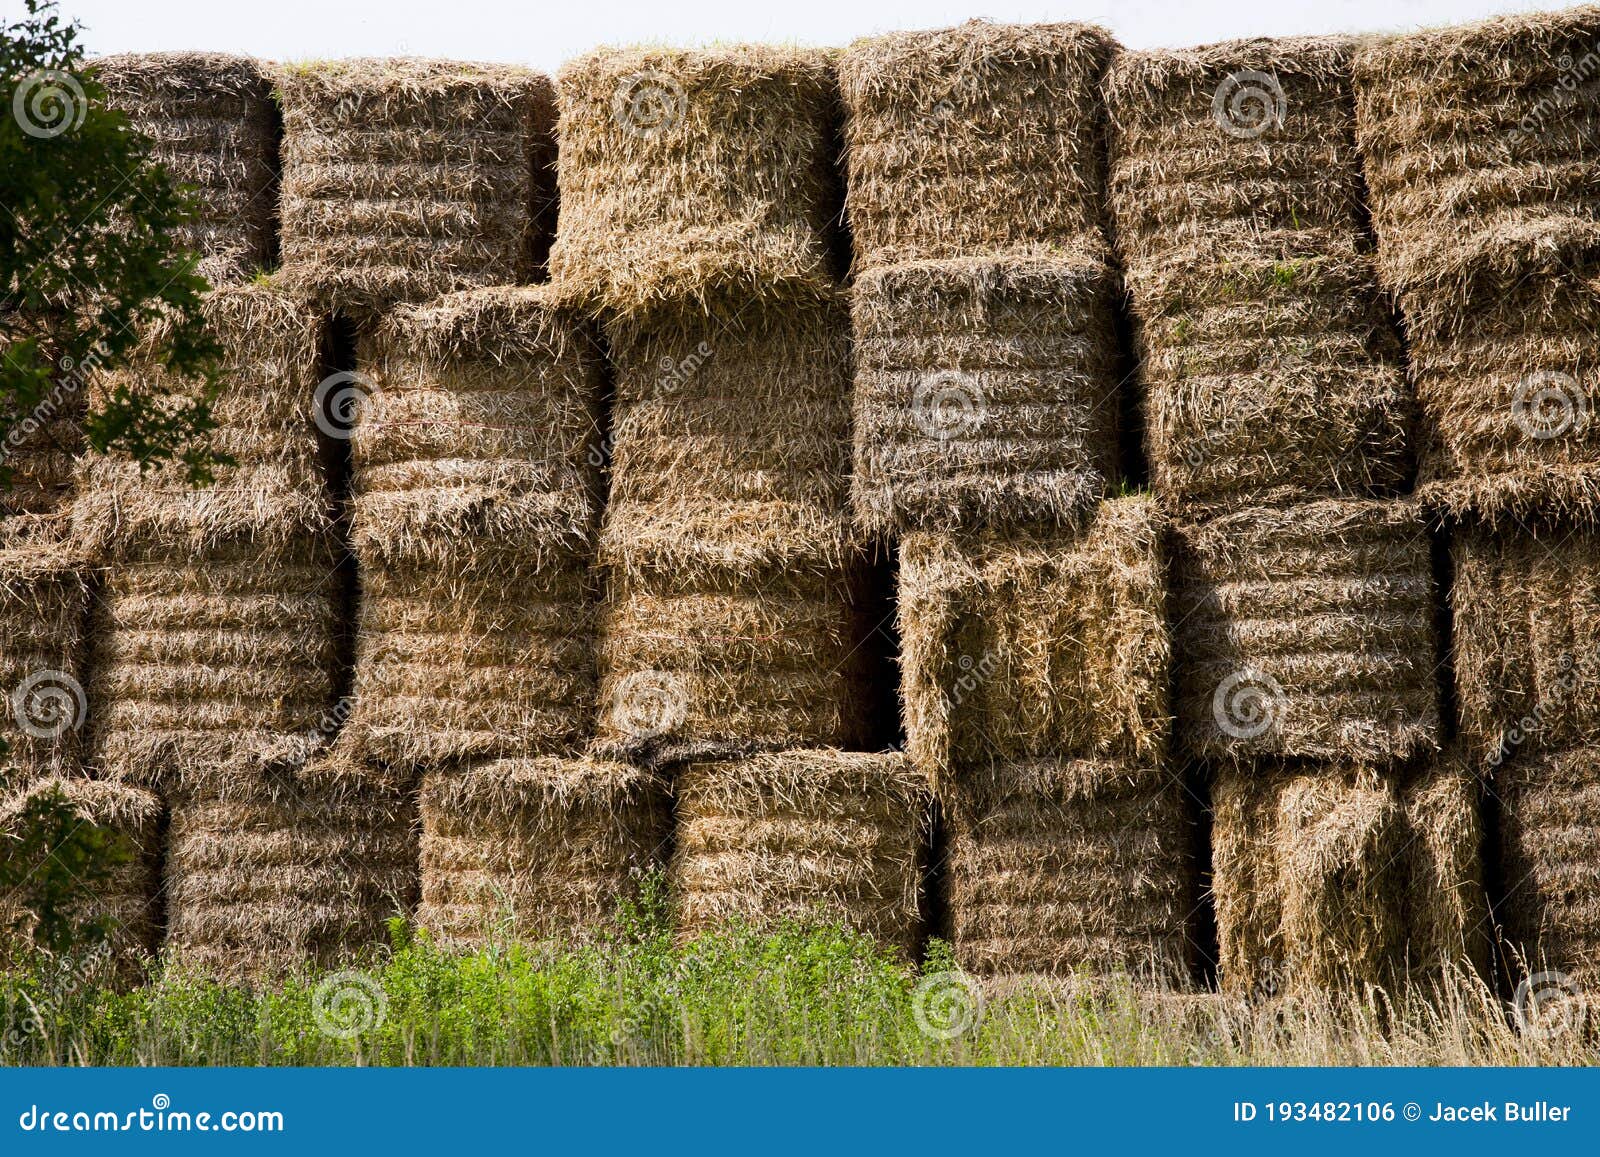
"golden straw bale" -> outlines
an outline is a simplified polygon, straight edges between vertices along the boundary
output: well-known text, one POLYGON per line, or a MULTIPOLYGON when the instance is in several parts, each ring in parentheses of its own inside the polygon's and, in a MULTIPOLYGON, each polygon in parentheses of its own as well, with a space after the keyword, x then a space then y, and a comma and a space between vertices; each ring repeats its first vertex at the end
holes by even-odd
POLYGON ((423 776, 421 792, 421 898, 417 924, 456 944, 484 944, 508 934, 517 940, 583 940, 612 926, 620 904, 634 894, 641 874, 662 864, 670 834, 670 811, 666 781, 630 765, 578 759, 524 758, 493 761, 423 776))
POLYGON ((170 814, 165 875, 168 916, 166 954, 178 969, 224 980, 263 980, 308 966, 329 967, 387 940, 386 920, 409 913, 415 898, 417 867, 414 797, 403 785, 382 779, 334 754, 306 763, 303 755, 285 760, 255 759, 180 783, 168 792, 170 814))
MULTIPOLYGON (((53 382, 43 397, 24 412, 19 405, 20 399, 10 394, 0 399, 0 550, 29 546, 47 546, 69 538, 71 502, 75 486, 74 465, 84 446, 82 422, 87 394, 87 373, 66 358, 53 365, 53 382)), ((0 336, 0 358, 8 357, 8 341, 26 335, 23 320, 10 315, 0 336)))
POLYGON ((1112 313, 1113 276, 1099 260, 1060 256, 1047 259, 963 259, 868 269, 858 278, 852 303, 856 350, 853 500, 857 519, 867 531, 884 535, 898 529, 946 530, 965 525, 1011 526, 1032 521, 1071 521, 1098 499, 1117 470, 1118 372, 1112 313))
POLYGON ((944 797, 951 830, 949 900, 956 956, 963 968, 979 974, 1127 973, 1144 980, 1169 985, 1187 980, 1193 955, 1187 927, 1197 905, 1190 798, 1176 775, 1118 760, 1042 759, 997 763, 984 770, 968 770, 944 797))
POLYGON ((669 877, 683 937, 691 937, 735 919, 758 927, 788 920, 846 925, 914 955, 921 931, 922 873, 930 837, 932 798, 927 781, 904 756, 824 750, 789 750, 730 761, 690 763, 675 774, 676 836, 669 877))
POLYGON ((972 765, 1070 757, 1117 756, 1154 768, 1164 759, 1170 727, 1169 692, 1171 646, 1167 624, 1166 521, 1151 497, 1104 500, 1084 529, 1027 536, 986 536, 968 542, 929 534, 911 534, 902 543, 898 601, 903 700, 908 750, 919 766, 938 779, 972 765))
POLYGON ((1479 778, 1469 760, 1452 751, 1403 779, 1399 798, 1406 817, 1407 844, 1403 860, 1407 876, 1402 909, 1405 931, 1404 960, 1411 978, 1425 980, 1441 975, 1449 968, 1473 970, 1487 977, 1490 921, 1483 865, 1484 835, 1479 778))
POLYGON ((1436 748, 1439 730, 1438 643, 1430 544, 1420 509, 1408 501, 1328 500, 1279 508, 1257 507, 1178 527, 1173 600, 1178 673, 1176 710, 1180 741, 1195 758, 1236 761, 1269 755, 1380 763, 1400 761, 1436 748))
POLYGON ((193 220, 179 228, 176 239, 200 259, 197 272, 215 284, 244 281, 271 262, 275 250, 278 150, 281 127, 268 68, 253 58, 206 52, 163 52, 102 57, 92 62, 96 79, 106 88, 109 105, 125 113, 134 128, 152 141, 151 159, 164 166, 176 181, 193 188, 199 208, 193 220))
POLYGON ((25 779, 73 774, 77 770, 88 703, 82 682, 84 637, 89 601, 85 565, 64 545, 53 543, 0 550, 0 739, 6 744, 5 765, 17 768, 25 779))
POLYGON ((840 83, 846 107, 847 204, 858 268, 962 258, 1053 258, 1064 252, 1103 246, 1104 114, 1098 85, 1117 45, 1103 29, 1081 24, 1010 25, 973 21, 938 31, 899 32, 854 43, 839 58, 840 83))
POLYGON ((548 180, 554 97, 549 78, 519 67, 410 59, 356 59, 285 66, 276 78, 283 114, 281 241, 284 279, 313 293, 325 308, 358 317, 374 316, 396 303, 425 301, 446 292, 523 281, 533 272, 550 210, 548 180))

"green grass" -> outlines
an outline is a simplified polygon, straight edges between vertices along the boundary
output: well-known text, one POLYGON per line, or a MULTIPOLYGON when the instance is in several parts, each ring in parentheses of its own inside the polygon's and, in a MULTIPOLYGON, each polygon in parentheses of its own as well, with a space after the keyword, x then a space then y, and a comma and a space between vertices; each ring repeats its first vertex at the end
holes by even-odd
POLYGON ((762 933, 735 926, 675 944, 659 911, 626 912, 613 936, 591 946, 506 946, 457 955, 399 929, 394 946, 364 962, 358 973, 307 973, 260 992, 164 973, 121 993, 73 982, 70 970, 8 974, 2 979, 5 1021, 0 1058, 6 1064, 210 1065, 1023 1064, 1110 1065, 1584 1063, 1597 1059, 1580 1032, 1560 1025, 1542 1033, 1517 1032, 1501 1003, 1474 981, 1457 982, 1428 999, 1338 998, 1254 1007, 1210 997, 1142 994, 1127 982, 1111 982, 1094 998, 1057 981, 989 989, 980 1013, 969 981, 952 975, 946 951, 938 944, 920 969, 904 963, 868 939, 838 929, 792 926, 762 933))

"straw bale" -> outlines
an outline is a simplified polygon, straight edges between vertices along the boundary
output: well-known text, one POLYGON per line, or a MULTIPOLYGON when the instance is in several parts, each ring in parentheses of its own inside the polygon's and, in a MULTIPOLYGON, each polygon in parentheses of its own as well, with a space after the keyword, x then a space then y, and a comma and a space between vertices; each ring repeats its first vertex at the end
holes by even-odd
MULTIPOLYGON (((70 531, 70 507, 74 489, 74 463, 84 444, 82 424, 85 402, 84 376, 71 365, 56 364, 54 383, 48 393, 26 413, 18 409, 16 397, 0 398, 0 550, 63 542, 70 531)), ((5 336, 0 336, 0 357, 7 356, 5 336)), ((8 317, 6 328, 13 331, 18 319, 8 317)))
POLYGON ((1480 800, 1480 781, 1470 761, 1453 751, 1407 778, 1401 789, 1400 802, 1406 817, 1407 842, 1403 862, 1407 875, 1402 910, 1405 932, 1404 960, 1413 979, 1425 979, 1442 974, 1448 967, 1471 969, 1488 976, 1489 915, 1483 868, 1484 832, 1480 800))
POLYGON ((354 695, 344 741, 362 757, 385 765, 430 770, 466 758, 577 754, 590 735, 595 711, 595 585, 584 555, 571 553, 488 574, 377 568, 364 571, 357 629, 354 695))
POLYGON ((252 58, 205 52, 164 52, 109 56, 93 61, 96 78, 106 87, 109 105, 124 112, 135 129, 152 141, 151 159, 165 166, 175 181, 193 188, 199 206, 193 220, 178 228, 176 239, 200 259, 197 272, 215 284, 244 281, 271 262, 275 249, 278 153, 281 122, 272 98, 272 81, 267 67, 252 58))
POLYGON ((691 763, 675 774, 676 839, 669 877, 682 935, 689 937, 733 920, 761 926, 788 920, 846 925, 914 955, 921 935, 922 872, 930 839, 932 798, 927 781, 903 755, 854 753, 834 750, 790 750, 733 761, 691 763))
MULTIPOLYGON (((63 796, 72 806, 79 821, 107 832, 127 859, 113 866, 75 913, 76 919, 108 919, 111 931, 107 942, 115 968, 129 973, 156 949, 155 897, 163 811, 159 799, 150 792, 130 786, 69 776, 50 776, 25 782, 0 800, 0 842, 17 833, 15 826, 31 800, 54 792, 63 796)), ((8 897, 0 901, 0 923, 9 923, 14 916, 8 897)))
POLYGON ((1439 729, 1438 647, 1430 544, 1419 507, 1407 501, 1328 500, 1280 508, 1251 508, 1178 528, 1174 567, 1174 615, 1178 673, 1176 710, 1180 739, 1194 758, 1239 762, 1270 754, 1377 764, 1400 761, 1436 748, 1439 729))
POLYGON ((1458 527, 1452 537, 1453 581, 1451 592, 1455 680, 1462 730, 1478 753, 1496 766, 1517 751, 1554 751, 1600 741, 1600 531, 1585 527, 1546 524, 1513 531, 1473 523, 1458 527))
POLYGON ((1050 258, 1085 247, 1102 248, 1104 171, 1103 106, 1099 91, 1101 77, 1118 46, 1104 30, 1084 24, 1007 25, 976 21, 937 31, 899 32, 854 43, 840 57, 839 73, 846 109, 847 208, 859 271, 901 263, 973 258, 1050 258))
POLYGON ((337 605, 333 552, 325 540, 303 539, 283 549, 240 539, 189 557, 155 549, 133 552, 104 572, 91 623, 92 666, 88 676, 90 761, 107 777, 166 785, 197 775, 212 777, 260 752, 277 759, 309 752, 332 731, 337 605))
POLYGON ((740 298, 801 297, 829 290, 836 280, 830 253, 841 193, 834 165, 840 99, 829 53, 823 50, 759 46, 727 46, 706 49, 600 48, 566 64, 558 75, 560 220, 550 260, 552 278, 574 298, 622 315, 658 301, 691 301, 727 293, 740 298))
POLYGON ((852 305, 856 348, 853 500, 857 521, 877 535, 908 528, 943 530, 972 525, 1010 526, 1035 521, 1071 522, 1099 498, 1117 470, 1118 368, 1112 313, 1113 276, 1103 263, 1083 256, 1045 259, 963 259, 868 269, 857 281, 852 305))
POLYGON ((1512 762, 1498 771, 1493 789, 1501 799, 1500 852, 1506 894, 1498 909, 1504 940, 1530 972, 1558 969, 1583 990, 1600 980, 1600 749, 1584 746, 1512 762))
POLYGON ((1593 98, 1600 79, 1600 7, 1588 6, 1557 13, 1524 14, 1393 38, 1367 46, 1355 61, 1356 113, 1380 264, 1388 284, 1399 290, 1423 289, 1437 312, 1460 310, 1474 294, 1488 298, 1530 276, 1559 277, 1573 258, 1593 252, 1600 241, 1600 165, 1593 146, 1600 129, 1600 104, 1593 98))
POLYGON ((327 968, 387 939, 386 920, 409 913, 415 896, 417 867, 414 797, 402 784, 383 780, 333 754, 307 763, 304 757, 253 759, 214 775, 193 777, 169 792, 170 821, 165 876, 168 911, 167 954, 178 968, 225 980, 259 980, 311 965, 327 968))
MULTIPOLYGON (((179 463, 143 469, 125 454, 91 455, 81 464, 81 487, 73 509, 74 536, 91 554, 106 560, 161 547, 180 553, 201 552, 228 540, 242 537, 284 548, 297 538, 330 532, 330 503, 320 457, 315 407, 319 385, 321 326, 305 300, 266 284, 223 287, 208 294, 202 306, 208 328, 223 348, 222 383, 211 412, 217 424, 210 445, 233 463, 216 467, 210 485, 192 487, 179 463)), ((164 326, 156 326, 127 366, 97 375, 93 388, 103 397, 119 390, 189 399, 199 396, 203 384, 178 378, 159 363, 159 352, 168 337, 164 326)))
POLYGON ((16 768, 25 779, 71 775, 77 770, 87 705, 82 679, 84 629, 89 603, 83 562, 60 543, 0 550, 0 738, 7 744, 3 765, 16 768))
POLYGON ((354 385, 360 394, 351 443, 354 494, 352 544, 357 555, 368 568, 391 570, 438 566, 470 548, 477 566, 488 567, 491 554, 518 563, 549 548, 561 554, 592 537, 598 486, 598 408, 604 369, 596 337, 580 316, 556 305, 542 288, 493 288, 453 294, 422 306, 400 308, 388 317, 363 354, 371 379, 354 385))
POLYGON ((909 754, 935 780, 973 765, 1052 758, 1118 756, 1155 769, 1164 758, 1170 726, 1165 520, 1151 497, 1104 500, 1084 529, 1027 536, 984 535, 967 541, 919 532, 902 542, 898 599, 903 704, 909 754))
POLYGON ((579 759, 521 758, 493 761, 423 776, 421 795, 421 901, 417 923, 450 942, 472 946, 509 936, 518 940, 585 940, 613 926, 619 904, 634 894, 641 874, 662 864, 671 824, 667 784, 655 775, 624 764, 579 759))
POLYGON ((555 97, 548 77, 518 67, 407 59, 355 59, 286 66, 276 78, 285 121, 282 155, 282 250, 284 278, 314 293, 324 307, 354 316, 372 316, 399 302, 421 302, 451 291, 524 281, 532 274, 549 214, 548 166, 555 97))
POLYGON ((1127 974, 1160 984, 1182 983, 1188 976, 1193 953, 1186 929, 1197 902, 1189 798, 1176 776, 1119 760, 1044 759, 1002 763, 966 772, 943 797, 950 826, 949 899, 956 957, 964 969, 980 974, 1127 974))

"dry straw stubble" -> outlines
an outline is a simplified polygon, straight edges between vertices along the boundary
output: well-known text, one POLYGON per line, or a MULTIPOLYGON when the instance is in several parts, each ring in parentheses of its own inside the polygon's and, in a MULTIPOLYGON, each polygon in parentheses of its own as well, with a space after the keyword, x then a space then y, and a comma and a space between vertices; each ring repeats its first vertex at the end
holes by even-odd
POLYGON ((81 682, 85 623, 89 605, 87 569, 75 552, 60 544, 44 544, 0 550, 0 738, 7 746, 5 760, 26 778, 73 773, 77 769, 87 702, 81 682))

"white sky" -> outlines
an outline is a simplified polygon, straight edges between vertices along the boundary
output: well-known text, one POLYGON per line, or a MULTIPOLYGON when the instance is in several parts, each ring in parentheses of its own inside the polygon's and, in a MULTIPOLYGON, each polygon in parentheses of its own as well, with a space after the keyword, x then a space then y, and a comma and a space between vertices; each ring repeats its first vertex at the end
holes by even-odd
MULTIPOLYGON (((62 0, 61 11, 86 25, 85 44, 92 53, 192 49, 239 52, 279 60, 365 55, 412 55, 526 64, 546 71, 595 45, 647 41, 693 46, 711 41, 784 41, 818 45, 846 43, 857 37, 897 29, 936 28, 978 16, 1007 21, 1089 20, 1110 28, 1128 48, 1193 45, 1247 36, 1376 31, 1465 22, 1499 12, 1566 9, 1573 4, 1516 0, 1053 0, 702 0, 270 0, 62 0)), ((16 0, 0 0, 3 11, 22 8, 16 0)))

